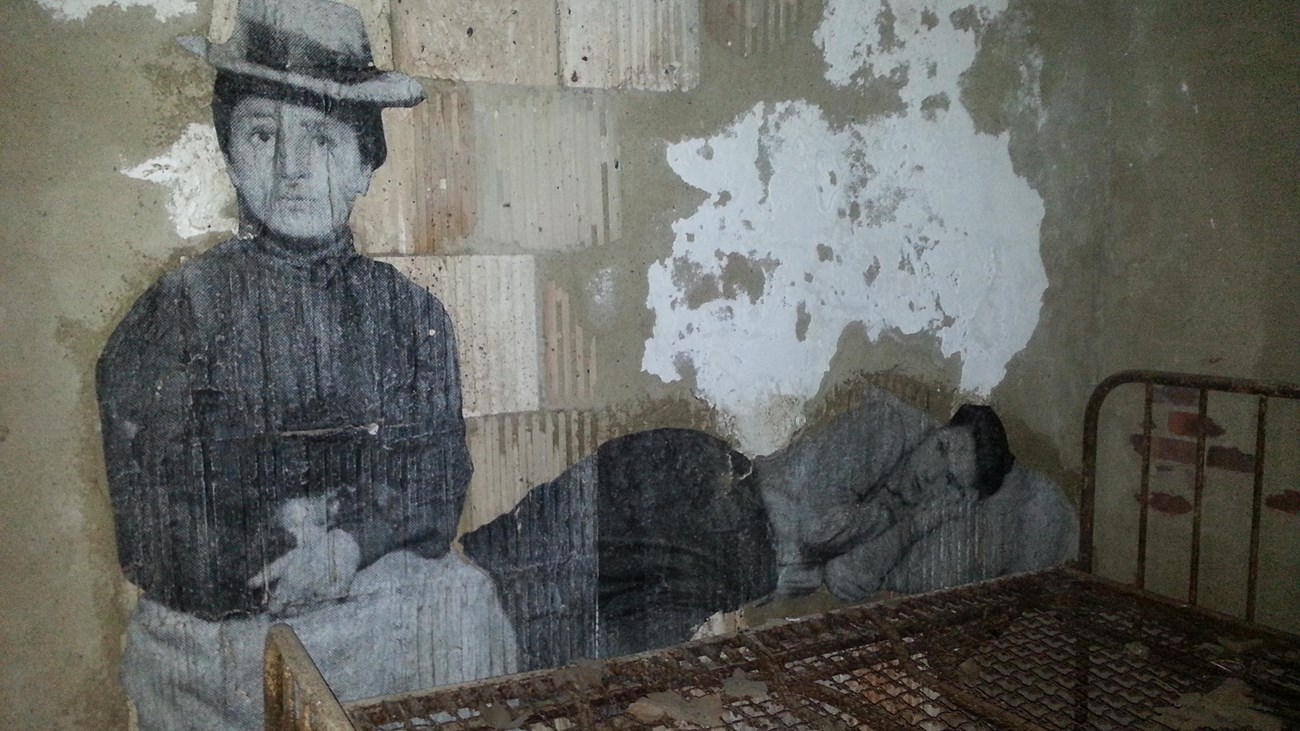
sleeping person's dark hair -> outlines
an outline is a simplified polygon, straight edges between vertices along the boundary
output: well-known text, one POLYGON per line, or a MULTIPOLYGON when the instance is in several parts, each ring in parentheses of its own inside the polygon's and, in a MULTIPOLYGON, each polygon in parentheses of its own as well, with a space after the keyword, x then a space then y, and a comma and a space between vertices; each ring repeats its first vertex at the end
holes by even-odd
POLYGON ((969 427, 973 435, 976 464, 976 487, 981 497, 987 497, 997 492, 1001 487, 1005 477, 1013 467, 1015 460, 1009 449, 1006 433, 1002 423, 994 410, 990 406, 963 404, 949 421, 948 427, 969 427))
POLYGON ((219 70, 215 82, 211 107, 214 125, 221 149, 227 156, 232 112, 243 96, 258 96, 307 106, 345 121, 356 130, 361 155, 372 171, 378 169, 386 159, 387 151, 380 106, 362 103, 341 101, 297 87, 219 70))

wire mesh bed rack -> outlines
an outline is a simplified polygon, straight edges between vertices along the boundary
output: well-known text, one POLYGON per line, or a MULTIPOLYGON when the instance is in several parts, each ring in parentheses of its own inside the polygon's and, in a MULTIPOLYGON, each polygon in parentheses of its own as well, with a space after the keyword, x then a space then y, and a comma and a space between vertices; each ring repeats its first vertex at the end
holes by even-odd
POLYGON ((1300 637, 1255 623, 1266 420, 1271 399, 1300 399, 1300 386, 1168 373, 1129 371, 1107 378, 1094 392, 1085 416, 1079 567, 1053 569, 845 609, 623 658, 590 662, 395 696, 339 704, 290 628, 279 624, 269 633, 266 652, 266 728, 287 731, 399 731, 407 729, 726 729, 1073 729, 1300 728, 1300 637), (1257 398, 1253 501, 1245 617, 1234 617, 1196 606, 1204 484, 1205 430, 1197 437, 1191 564, 1186 602, 1143 591, 1154 395, 1158 388, 1193 389, 1205 424, 1207 392, 1220 391, 1257 398), (1138 558, 1133 587, 1092 574, 1099 413, 1106 396, 1122 384, 1141 384, 1145 394, 1139 501, 1138 558))

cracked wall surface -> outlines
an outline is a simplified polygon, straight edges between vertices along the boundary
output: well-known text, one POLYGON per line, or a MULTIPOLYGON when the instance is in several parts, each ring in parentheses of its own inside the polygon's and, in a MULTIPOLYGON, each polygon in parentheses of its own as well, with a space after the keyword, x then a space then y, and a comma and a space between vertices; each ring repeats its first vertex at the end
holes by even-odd
MULTIPOLYGON (((798 428, 818 425, 863 378, 883 379, 942 418, 959 398, 991 402, 1003 417, 1017 458, 1073 487, 1079 470, 1079 424, 1087 392, 1105 373, 1131 366, 1294 380, 1300 374, 1295 126, 1297 40, 1290 3, 1261 1, 1246 13, 1206 0, 1177 6, 1156 2, 733 0, 635 4, 641 15, 601 16, 595 3, 557 2, 585 19, 579 27, 547 12, 498 17, 467 0, 431 17, 427 3, 395 0, 388 6, 393 59, 444 100, 441 131, 424 138, 390 132, 390 146, 412 151, 389 162, 371 218, 357 224, 368 252, 398 256, 463 302, 469 340, 534 362, 493 381, 494 357, 466 357, 479 408, 471 448, 484 461, 462 523, 477 526, 506 511, 528 484, 552 478, 601 438, 665 425, 704 428, 753 455, 780 448, 798 428), (672 43, 630 48, 627 29, 660 25, 673 31, 672 43), (582 50, 626 54, 626 66, 582 50), (514 132, 537 114, 531 139, 514 132)), ((175 35, 210 32, 231 3, 202 0, 17 0, 0 13, 0 299, 0 727, 126 729, 131 721, 115 675, 132 596, 117 566, 93 392, 94 359, 131 302, 162 272, 224 239, 236 215, 207 110, 212 78, 173 43, 175 35)), ((1294 527, 1294 505, 1280 486, 1267 509, 1272 532, 1294 527)))

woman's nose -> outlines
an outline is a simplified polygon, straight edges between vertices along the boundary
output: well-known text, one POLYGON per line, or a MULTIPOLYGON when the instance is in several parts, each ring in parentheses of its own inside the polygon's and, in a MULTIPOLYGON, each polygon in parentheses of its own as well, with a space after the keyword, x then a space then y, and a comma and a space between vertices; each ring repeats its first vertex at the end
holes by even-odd
POLYGON ((277 137, 276 158, 277 163, 276 170, 279 177, 284 180, 296 180, 306 177, 310 172, 311 163, 309 141, 305 135, 298 135, 283 132, 277 137))

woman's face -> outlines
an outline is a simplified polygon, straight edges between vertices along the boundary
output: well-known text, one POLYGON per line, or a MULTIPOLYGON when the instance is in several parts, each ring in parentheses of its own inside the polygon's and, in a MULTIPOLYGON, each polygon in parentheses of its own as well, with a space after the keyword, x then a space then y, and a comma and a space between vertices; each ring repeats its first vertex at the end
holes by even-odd
POLYGON ((232 111, 228 149, 230 173, 244 207, 273 233, 285 237, 301 239, 326 238, 347 224, 355 199, 367 190, 372 172, 362 156, 356 130, 350 124, 311 107, 257 96, 244 96, 232 111))

